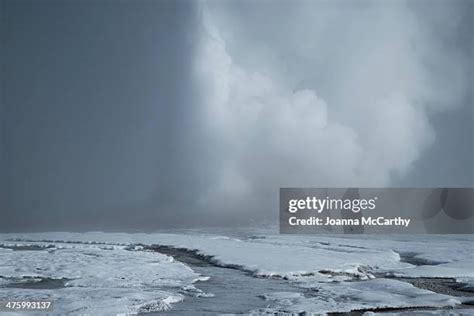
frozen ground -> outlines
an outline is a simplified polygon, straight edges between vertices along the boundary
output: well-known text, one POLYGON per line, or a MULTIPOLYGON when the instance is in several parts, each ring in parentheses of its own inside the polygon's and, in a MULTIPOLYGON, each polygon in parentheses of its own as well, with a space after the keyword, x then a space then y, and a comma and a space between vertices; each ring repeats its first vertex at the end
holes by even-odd
POLYGON ((443 236, 428 235, 412 236, 378 236, 280 235, 267 231, 257 234, 252 230, 230 231, 223 230, 216 232, 189 231, 170 233, 136 234, 91 232, 87 233, 0 234, 0 299, 51 299, 55 301, 55 312, 98 313, 134 313, 157 311, 179 314, 199 313, 274 313, 278 312, 295 313, 305 312, 318 314, 358 312, 423 312, 437 314, 472 314, 474 275, 474 237, 469 235, 443 236))

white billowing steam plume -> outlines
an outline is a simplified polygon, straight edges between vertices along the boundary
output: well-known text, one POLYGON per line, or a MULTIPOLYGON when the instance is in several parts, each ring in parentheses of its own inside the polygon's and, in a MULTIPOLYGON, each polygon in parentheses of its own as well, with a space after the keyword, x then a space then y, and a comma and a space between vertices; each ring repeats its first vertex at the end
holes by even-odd
MULTIPOLYGON (((439 42, 436 34, 404 1, 317 2, 313 1, 263 2, 221 2, 201 4, 201 38, 195 62, 195 72, 202 98, 202 122, 206 131, 204 143, 211 155, 207 156, 211 176, 206 193, 201 196, 202 207, 219 210, 230 206, 245 208, 252 201, 264 199, 259 208, 273 208, 277 201, 278 187, 379 186, 389 185, 392 177, 406 174, 425 149, 435 141, 435 135, 429 121, 429 114, 454 106, 464 94, 466 89, 462 55, 439 42), (271 200, 274 205, 264 204, 271 200)), ((445 35, 454 32, 456 11, 438 10, 436 18, 442 25, 445 35)))

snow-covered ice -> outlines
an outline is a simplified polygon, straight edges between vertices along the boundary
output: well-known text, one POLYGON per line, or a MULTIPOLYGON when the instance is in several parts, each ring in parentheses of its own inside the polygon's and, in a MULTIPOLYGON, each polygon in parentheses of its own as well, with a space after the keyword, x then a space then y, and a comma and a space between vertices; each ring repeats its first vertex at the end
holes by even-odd
POLYGON ((50 244, 43 250, 28 250, 22 251, 0 248, 0 280, 3 285, 9 284, 9 287, 0 287, 0 300, 39 299, 46 299, 55 301, 55 311, 63 313, 121 313, 126 312, 130 313, 147 310, 164 310, 170 308, 171 304, 182 300, 182 295, 177 293, 177 289, 191 285, 199 276, 188 267, 168 256, 151 252, 126 250, 121 247, 109 247, 85 245, 78 245, 68 248, 61 245, 57 248, 50 244), (53 288, 48 284, 58 280, 64 285, 53 288), (26 283, 30 283, 36 289, 29 289, 26 283), (43 281, 43 289, 39 290, 38 286, 43 281))
POLYGON ((265 311, 312 312, 320 313, 385 308, 426 307, 437 308, 458 306, 466 300, 418 288, 403 281, 384 277, 437 278, 451 278, 472 287, 474 278, 473 235, 445 236, 432 235, 418 236, 381 236, 283 235, 267 233, 255 235, 231 233, 227 236, 198 232, 136 234, 91 232, 87 233, 56 233, 0 234, 0 300, 7 298, 32 298, 39 295, 57 302, 55 306, 62 312, 110 313, 161 310, 171 308, 189 295, 201 296, 205 299, 215 299, 211 293, 200 292, 198 280, 206 283, 206 276, 200 275, 184 264, 160 253, 147 251, 148 246, 157 245, 192 250, 216 265, 232 267, 251 272, 254 276, 280 278, 296 286, 297 292, 260 293, 270 307, 265 311), (30 281, 34 279, 64 280, 64 287, 49 289, 8 288, 5 284, 30 281))
POLYGON ((316 311, 320 313, 343 312, 347 312, 361 310, 382 308, 427 307, 437 307, 454 306, 461 303, 459 301, 446 295, 437 294, 426 290, 419 289, 407 283, 394 280, 384 279, 373 279, 375 280, 323 284, 319 285, 312 285, 317 294, 316 296, 305 297, 294 293, 271 293, 264 295, 265 299, 276 301, 277 305, 271 309, 267 309, 264 311, 271 312, 281 311, 296 314, 308 311, 316 311))

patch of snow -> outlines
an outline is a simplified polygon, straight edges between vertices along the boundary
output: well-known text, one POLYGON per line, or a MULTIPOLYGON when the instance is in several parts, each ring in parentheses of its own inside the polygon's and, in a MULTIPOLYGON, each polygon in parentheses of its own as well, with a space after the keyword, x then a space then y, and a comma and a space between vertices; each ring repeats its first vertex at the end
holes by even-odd
POLYGON ((466 258, 465 260, 446 263, 435 265, 428 265, 418 266, 406 269, 395 271, 392 275, 399 277, 422 277, 431 278, 435 277, 446 278, 455 278, 459 279, 468 278, 474 278, 474 258, 466 258))
POLYGON ((375 280, 340 283, 324 283, 320 285, 315 285, 311 296, 307 297, 297 293, 270 293, 263 296, 268 300, 272 300, 276 304, 274 308, 256 312, 264 312, 275 313, 282 312, 295 314, 304 312, 308 313, 321 314, 383 308, 427 307, 438 307, 455 306, 461 303, 461 302, 449 296, 434 293, 430 291, 419 289, 410 284, 394 280, 384 279, 375 279, 375 280))

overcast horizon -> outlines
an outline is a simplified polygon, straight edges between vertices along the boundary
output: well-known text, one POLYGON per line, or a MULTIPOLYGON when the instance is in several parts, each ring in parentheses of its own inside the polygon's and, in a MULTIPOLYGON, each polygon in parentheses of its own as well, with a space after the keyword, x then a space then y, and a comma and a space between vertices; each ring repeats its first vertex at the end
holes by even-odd
POLYGON ((278 221, 278 188, 286 187, 474 187, 474 155, 473 56, 474 2, 467 0, 443 1, 286 1, 116 1, 1 1, 0 177, 0 232, 59 230, 143 230, 210 225, 241 225, 278 221))

